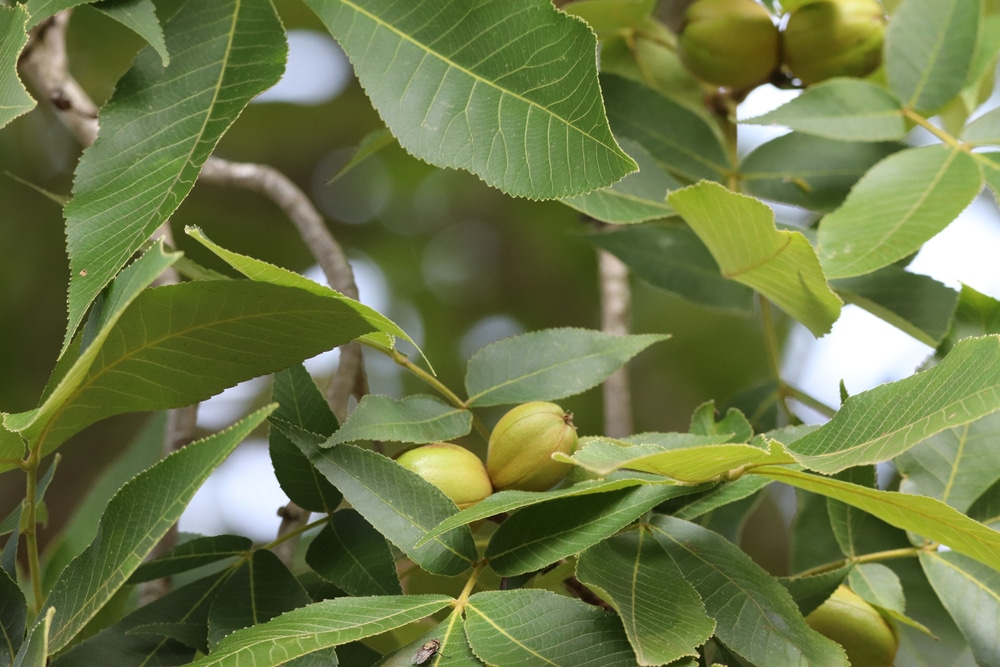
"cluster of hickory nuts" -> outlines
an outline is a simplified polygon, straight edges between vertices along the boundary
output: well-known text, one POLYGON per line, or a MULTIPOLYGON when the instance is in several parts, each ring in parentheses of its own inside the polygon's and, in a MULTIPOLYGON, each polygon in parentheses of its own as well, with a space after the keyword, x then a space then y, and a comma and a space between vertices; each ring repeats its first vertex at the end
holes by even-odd
POLYGON ((687 9, 678 42, 679 55, 688 70, 703 81, 726 88, 746 90, 769 81, 782 72, 806 86, 837 76, 864 77, 880 65, 886 18, 879 0, 816 0, 804 2, 786 16, 775 17, 762 5, 752 0, 695 0, 687 9))
POLYGON ((511 489, 534 491, 548 490, 564 478, 572 465, 552 460, 552 453, 573 454, 579 441, 570 415, 555 403, 536 401, 518 405, 503 416, 491 432, 485 466, 478 456, 461 446, 442 442, 425 445, 406 451, 396 461, 436 486, 462 509, 470 507, 496 491, 511 489))

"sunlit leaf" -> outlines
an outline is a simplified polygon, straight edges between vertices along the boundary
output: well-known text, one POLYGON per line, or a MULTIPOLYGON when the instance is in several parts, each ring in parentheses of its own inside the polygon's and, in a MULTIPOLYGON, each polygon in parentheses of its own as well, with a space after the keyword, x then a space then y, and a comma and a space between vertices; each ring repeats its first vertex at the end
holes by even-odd
POLYGON ((113 96, 102 110, 98 140, 84 151, 76 170, 73 197, 65 208, 67 244, 70 257, 69 322, 63 346, 64 352, 93 300, 156 228, 171 216, 191 189, 201 167, 221 137, 251 99, 277 81, 283 71, 287 48, 283 29, 269 0, 220 0, 216 2, 187 2, 165 25, 167 51, 174 55, 169 68, 164 68, 153 48, 143 50, 117 85, 113 96), (170 128, 169 141, 164 141, 164 128, 170 128))
POLYGON ((782 467, 767 466, 753 469, 752 474, 758 474, 847 503, 873 515, 892 525, 940 543, 996 569, 1000 569, 1000 532, 989 528, 935 499, 916 495, 873 489, 830 478, 782 467))
POLYGON ((472 6, 462 0, 306 0, 352 60, 354 70, 377 111, 404 148, 416 156, 438 166, 466 169, 508 194, 538 199, 572 196, 610 185, 636 168, 634 163, 616 144, 606 120, 596 72, 596 38, 584 22, 561 13, 546 0, 485 0, 472 6), (460 17, 461 30, 455 30, 456 18, 442 20, 445 16, 460 17))
POLYGON ((827 332, 839 315, 841 302, 827 285, 815 253, 808 240, 800 232, 780 231, 775 228, 773 211, 760 201, 731 191, 715 183, 703 182, 669 194, 668 200, 708 247, 725 277, 738 281, 760 292, 817 335, 827 332))
POLYGON ((235 631, 220 641, 210 654, 190 662, 190 667, 275 667, 299 656, 385 632, 427 616, 445 607, 453 599, 439 595, 406 595, 408 596, 346 597, 322 601, 293 610, 259 625, 235 631))
POLYGON ((969 153, 942 145, 931 145, 898 152, 874 166, 856 185, 843 205, 822 220, 819 227, 819 253, 823 269, 829 278, 842 278, 865 274, 888 265, 913 253, 955 219, 972 201, 982 188, 983 174, 969 153))
POLYGON ((691 488, 669 485, 646 485, 605 493, 563 498, 523 509, 507 518, 492 536, 485 554, 494 570, 504 576, 516 575, 539 569, 564 557, 580 552, 621 529, 650 509, 670 498, 689 493, 691 488))
POLYGON ((600 438, 588 439, 573 456, 556 455, 556 459, 573 463, 597 474, 604 475, 619 469, 637 470, 666 476, 682 482, 692 484, 718 480, 722 476, 743 466, 788 463, 795 461, 778 446, 769 450, 752 444, 736 443, 727 443, 727 434, 711 436, 695 436, 688 434, 673 434, 685 445, 665 450, 661 445, 645 444, 626 446, 611 440, 600 438))
POLYGON ((956 553, 928 552, 920 554, 920 562, 930 582, 944 605, 966 638, 979 665, 995 665, 1000 654, 1000 575, 995 568, 990 568, 956 553))
POLYGON ((670 336, 657 334, 614 336, 597 331, 582 329, 560 328, 532 332, 504 339, 484 347, 469 360, 465 383, 469 398, 466 404, 478 407, 542 400, 553 400, 577 394, 599 384, 634 356, 655 342, 666 340, 670 336))
POLYGON ((585 238, 595 245, 615 255, 625 263, 636 277, 694 303, 750 314, 753 309, 753 291, 744 285, 727 279, 721 275, 718 265, 705 245, 691 229, 678 220, 610 228, 587 234, 585 238))
POLYGON ((472 414, 469 410, 454 407, 433 396, 423 395, 412 395, 399 400, 384 396, 369 394, 364 396, 343 425, 327 442, 328 446, 349 442, 372 440, 391 442, 427 443, 451 440, 468 434, 471 429, 472 414))
POLYGON ((853 186, 872 166, 905 146, 895 142, 851 142, 834 140, 798 132, 792 132, 777 137, 758 146, 745 157, 740 165, 741 179, 744 191, 748 194, 817 211, 830 211, 841 205, 853 186))
POLYGON ((790 595, 779 583, 736 546, 724 538, 702 527, 666 515, 656 515, 649 521, 653 534, 701 596, 706 611, 717 623, 716 635, 731 650, 755 664, 771 667, 795 666, 834 667, 848 664, 841 648, 808 627, 790 595))
POLYGON ((1000 144, 1000 108, 995 108, 979 117, 967 125, 963 131, 961 137, 962 140, 969 143, 983 145, 996 145, 1000 144))
POLYGON ((127 580, 170 527, 174 524, 194 494, 209 475, 252 430, 261 423, 275 407, 269 406, 252 414, 228 429, 180 449, 136 477, 123 487, 109 503, 94 542, 62 572, 45 601, 44 607, 56 610, 50 641, 52 651, 65 647, 127 580))
POLYGON ((21 52, 27 41, 26 26, 29 17, 23 5, 16 4, 12 7, 0 6, 0 128, 15 118, 33 109, 36 103, 23 86, 17 73, 17 62, 21 52))
POLYGON ((943 430, 963 425, 1000 409, 1000 336, 986 336, 966 339, 958 343, 938 366, 899 381, 882 385, 848 398, 830 422, 788 445, 789 452, 803 465, 823 473, 833 473, 852 466, 887 461, 904 452, 926 438, 943 430))
POLYGON ((799 96, 768 113, 741 121, 747 124, 772 125, 782 125, 798 131, 842 141, 882 141, 903 139, 907 131, 899 100, 880 86, 859 79, 846 77, 831 79, 809 87, 799 96))
POLYGON ((608 106, 608 117, 616 135, 630 139, 642 145, 662 167, 679 178, 689 182, 700 180, 723 181, 732 168, 723 144, 716 132, 703 117, 660 93, 635 81, 612 75, 602 75, 601 84, 608 106))
POLYGON ((693 501, 672 513, 675 517, 687 520, 692 520, 727 505, 752 496, 770 484, 770 480, 754 476, 745 476, 733 481, 720 484, 699 496, 693 501))
POLYGON ((621 621, 614 615, 591 605, 546 591, 535 590, 477 592, 469 600, 466 609, 466 633, 475 654, 491 665, 522 665, 526 667, 627 667, 636 665, 636 659, 622 629, 621 621))
POLYGON ((904 106, 919 111, 934 111, 957 95, 962 88, 977 43, 980 2, 976 0, 904 0, 894 13, 886 31, 884 52, 886 73, 890 89, 903 101, 904 106))
POLYGON ((852 569, 848 579, 851 589, 861 597, 871 603, 885 609, 900 612, 905 612, 905 600, 903 588, 898 576, 887 566, 880 563, 861 563, 852 569))
POLYGON ((624 628, 640 665, 660 665, 683 657, 696 655, 694 648, 703 644, 714 632, 715 622, 706 615, 699 595, 683 576, 671 559, 645 529, 640 527, 602 541, 580 554, 577 566, 577 575, 581 582, 604 593, 621 617, 624 628))
POLYGON ((322 439, 315 439, 312 435, 278 424, 306 454, 315 467, 331 481, 358 512, 381 533, 424 569, 432 573, 454 575, 463 572, 478 558, 470 529, 461 527, 426 541, 422 540, 437 524, 458 511, 454 503, 437 488, 416 474, 388 458, 377 453, 350 445, 321 448, 322 439))
POLYGON ((376 530, 354 509, 343 509, 332 514, 323 530, 311 541, 306 556, 306 561, 319 575, 332 582, 339 588, 355 596, 374 595, 397 595, 402 593, 395 567, 395 560, 384 537, 376 530))

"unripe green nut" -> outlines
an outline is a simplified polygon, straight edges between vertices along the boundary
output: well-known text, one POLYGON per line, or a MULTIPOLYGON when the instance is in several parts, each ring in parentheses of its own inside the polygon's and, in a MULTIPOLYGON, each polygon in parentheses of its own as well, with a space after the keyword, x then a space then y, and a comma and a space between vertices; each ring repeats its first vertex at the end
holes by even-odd
POLYGON ((704 81, 721 86, 740 89, 751 88, 766 81, 780 63, 780 34, 768 11, 753 0, 697 0, 688 7, 678 43, 678 52, 682 61, 690 72, 704 81))
POLYGON ((469 508, 492 494, 493 490, 484 465, 478 456, 463 447, 450 443, 439 442, 417 447, 401 454, 396 460, 399 464, 416 473, 442 491, 461 509, 469 508))
POLYGON ((784 63, 792 75, 807 86, 837 76, 863 77, 876 69, 881 62, 885 23, 884 10, 877 0, 822 0, 803 5, 791 14, 782 33, 784 63))
POLYGON ((555 403, 536 401, 522 404, 507 412, 498 422, 491 433, 487 458, 487 469, 495 490, 514 489, 536 491, 548 490, 566 476, 573 465, 555 461, 551 458, 554 453, 572 454, 576 449, 578 440, 572 417, 555 403))
POLYGON ((822 604, 806 617, 806 622, 815 630, 840 644, 844 649, 852 667, 892 667, 899 644, 899 638, 895 627, 872 606, 846 586, 842 585, 822 604))

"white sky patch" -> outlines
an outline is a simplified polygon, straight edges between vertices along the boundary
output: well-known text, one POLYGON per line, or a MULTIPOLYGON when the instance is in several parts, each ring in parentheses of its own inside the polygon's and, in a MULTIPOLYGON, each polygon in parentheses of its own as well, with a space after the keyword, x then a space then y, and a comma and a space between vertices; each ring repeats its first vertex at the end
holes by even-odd
POLYGON ((304 105, 318 105, 333 99, 345 89, 352 77, 352 69, 345 54, 331 37, 318 31, 308 30, 289 30, 287 34, 289 51, 285 74, 276 85, 255 98, 254 102, 286 102, 304 105))

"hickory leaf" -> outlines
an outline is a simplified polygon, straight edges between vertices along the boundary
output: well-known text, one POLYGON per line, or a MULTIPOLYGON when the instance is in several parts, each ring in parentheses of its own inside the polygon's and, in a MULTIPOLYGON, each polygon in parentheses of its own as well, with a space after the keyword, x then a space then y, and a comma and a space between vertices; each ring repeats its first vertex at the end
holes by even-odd
POLYGON ((12 7, 0 6, 0 127, 7 125, 10 121, 34 108, 36 102, 25 89, 17 73, 17 62, 21 52, 28 40, 28 36, 25 32, 28 16, 23 5, 16 4, 12 7))

